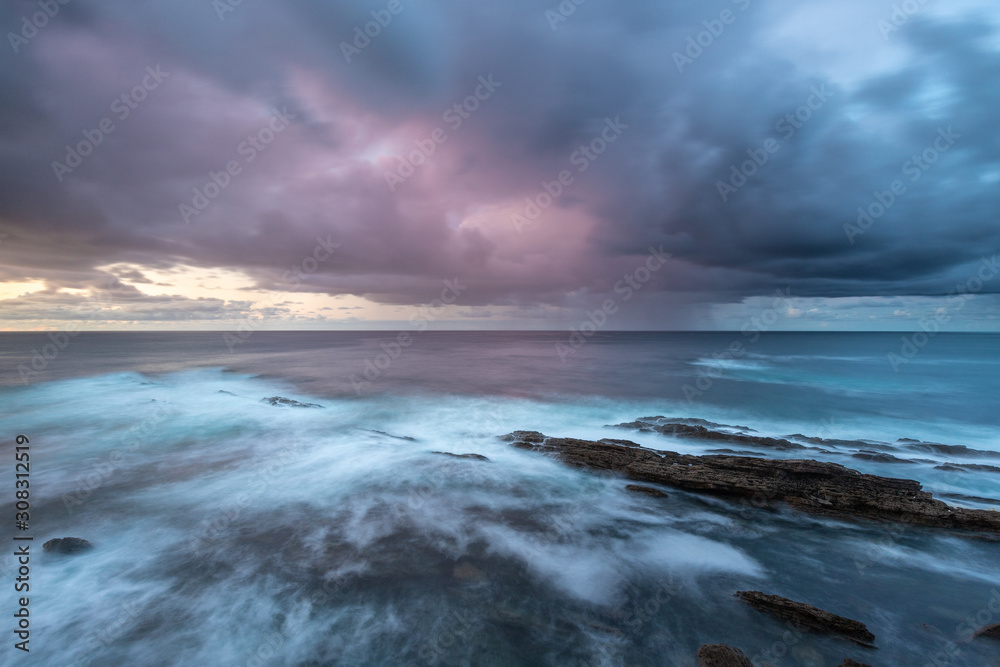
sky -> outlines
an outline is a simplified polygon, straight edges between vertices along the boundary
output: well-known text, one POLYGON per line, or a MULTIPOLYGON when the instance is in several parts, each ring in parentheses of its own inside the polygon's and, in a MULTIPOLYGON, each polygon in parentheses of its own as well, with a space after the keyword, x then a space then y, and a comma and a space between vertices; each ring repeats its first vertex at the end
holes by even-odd
POLYGON ((738 330, 757 320, 776 330, 1000 331, 1000 8, 994 0, 910 0, 526 1, 148 0, 11 0, 0 10, 0 330, 395 329, 419 323, 443 329, 567 329, 587 322, 607 330, 738 330))

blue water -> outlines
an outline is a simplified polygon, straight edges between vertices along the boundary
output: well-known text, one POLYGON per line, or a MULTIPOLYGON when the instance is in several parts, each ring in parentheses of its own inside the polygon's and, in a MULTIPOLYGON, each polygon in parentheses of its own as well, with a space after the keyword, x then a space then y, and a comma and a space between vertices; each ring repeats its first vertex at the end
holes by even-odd
MULTIPOLYGON (((219 333, 0 334, 0 426, 4 459, 12 462, 13 435, 29 435, 32 448, 32 652, 24 664, 258 665, 691 665, 701 643, 728 642, 771 665, 838 665, 846 656, 875 665, 1000 665, 1000 646, 968 638, 968 627, 1000 622, 1000 544, 934 531, 822 519, 787 510, 767 510, 675 490, 662 500, 627 493, 624 480, 575 469, 495 440, 516 428, 584 438, 618 437, 661 449, 700 453, 719 445, 609 427, 649 415, 698 418, 750 427, 772 437, 795 434, 869 442, 920 464, 866 462, 834 447, 808 454, 879 475, 912 478, 949 503, 983 509, 1000 505, 1000 473, 937 469, 944 462, 1000 466, 996 398, 1000 393, 1000 336, 938 333, 900 364, 902 334, 861 334, 623 333, 598 334, 570 352, 567 333, 410 333, 412 344, 395 348, 396 333, 256 332, 243 340, 219 333), (737 603, 731 593, 749 588, 786 595, 865 622, 878 637, 874 653, 836 638, 788 633, 788 628, 737 603), (86 538, 97 547, 83 556, 41 554, 37 542, 66 534, 86 538), (912 451, 899 438, 969 447, 980 452, 963 457, 912 451), (274 395, 324 405, 323 409, 274 407, 260 400, 274 395), (434 451, 485 454, 490 462, 444 457, 434 451)), ((12 543, 13 484, 0 492, 0 541, 12 543)), ((15 609, 14 591, 5 585, 0 610, 15 609)), ((14 562, 0 556, 0 575, 9 580, 14 562)))

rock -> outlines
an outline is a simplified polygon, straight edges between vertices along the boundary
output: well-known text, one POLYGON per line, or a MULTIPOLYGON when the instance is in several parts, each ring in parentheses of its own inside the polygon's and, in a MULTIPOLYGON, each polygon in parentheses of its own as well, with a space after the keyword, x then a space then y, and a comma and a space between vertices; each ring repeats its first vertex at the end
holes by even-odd
POLYGON ((273 406, 282 407, 311 408, 323 408, 324 406, 318 404, 308 403, 303 403, 283 397, 277 396, 272 397, 267 397, 262 399, 262 402, 265 402, 273 406))
POLYGON ((839 667, 872 667, 866 663, 861 663, 848 658, 843 661, 839 667))
POLYGON ((934 467, 938 469, 954 472, 963 472, 972 471, 983 472, 1000 473, 1000 467, 982 464, 967 464, 946 463, 934 467))
POLYGON ((626 489, 631 491, 645 494, 650 496, 666 498, 670 496, 661 490, 646 486, 630 484, 626 486, 626 489))
POLYGON ((900 458, 889 454, 862 450, 852 455, 855 458, 881 463, 892 463, 915 464, 916 462, 912 460, 900 458))
POLYGON ((747 445, 782 450, 803 450, 808 448, 800 444, 784 439, 719 431, 714 429, 724 425, 719 425, 708 422, 696 423, 701 420, 667 420, 663 418, 646 418, 633 422, 616 425, 620 428, 636 429, 642 431, 653 431, 669 436, 747 445), (704 424, 711 424, 711 429, 704 424))
POLYGON ((490 460, 488 457, 474 453, 459 454, 449 453, 450 452, 433 451, 432 454, 442 455, 457 458, 472 459, 486 461, 490 460))
POLYGON ((863 623, 836 615, 807 604, 793 601, 776 595, 770 595, 757 591, 740 591, 735 596, 757 609, 799 626, 823 633, 840 635, 867 647, 874 647, 875 637, 863 623))
POLYGON ((620 473, 633 480, 734 498, 763 498, 773 501, 782 501, 799 510, 841 518, 851 517, 878 520, 888 520, 927 526, 1000 533, 1000 512, 952 507, 923 491, 919 482, 867 474, 833 463, 799 459, 776 460, 722 455, 695 456, 648 449, 624 440, 591 441, 569 438, 548 438, 541 433, 519 431, 500 437, 515 447, 554 455, 570 465, 620 473))
POLYGON ((517 443, 541 443, 547 438, 542 433, 535 431, 515 431, 499 438, 500 440, 513 443, 517 446, 517 443))
POLYGON ((1000 624, 992 624, 982 628, 975 633, 975 637, 982 637, 996 640, 1000 640, 1000 624))
POLYGON ((936 443, 921 442, 908 439, 901 439, 897 442, 904 442, 907 449, 928 453, 941 454, 952 456, 984 458, 1000 458, 1000 452, 973 449, 963 445, 947 445, 936 443))
POLYGON ((85 539, 73 537, 66 537, 62 538, 55 538, 48 541, 43 544, 43 549, 48 552, 63 554, 73 554, 93 548, 93 545, 85 539))
POLYGON ((697 653, 698 667, 753 667, 752 663, 748 657, 739 649, 724 645, 718 644, 704 644, 697 653))
POLYGON ((416 442, 415 438, 408 436, 399 436, 387 433, 383 431, 377 430, 365 429, 370 432, 394 439, 402 440, 405 441, 416 442))

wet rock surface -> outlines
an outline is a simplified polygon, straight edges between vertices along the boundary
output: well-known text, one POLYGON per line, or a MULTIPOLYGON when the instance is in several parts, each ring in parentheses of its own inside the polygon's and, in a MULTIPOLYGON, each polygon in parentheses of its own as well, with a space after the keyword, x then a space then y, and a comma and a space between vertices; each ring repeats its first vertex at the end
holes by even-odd
POLYGON ((749 434, 750 429, 738 426, 731 427, 702 420, 686 419, 670 419, 662 417, 653 417, 616 425, 620 428, 657 432, 669 436, 755 446, 783 451, 792 450, 807 450, 804 445, 781 438, 774 438, 749 434), (739 431, 735 433, 717 430, 721 428, 730 428, 739 431))
POLYGON ((804 603, 794 601, 780 596, 767 594, 757 591, 742 591, 736 593, 736 597, 758 610, 769 614, 798 626, 822 633, 840 635, 864 646, 874 647, 875 637, 863 623, 834 614, 804 603))
POLYGON ((626 486, 627 490, 655 497, 666 498, 670 496, 667 493, 655 488, 646 486, 630 484, 626 486))
POLYGON ((43 544, 43 548, 46 552, 70 555, 92 549, 93 545, 85 539, 73 537, 65 537, 63 538, 56 538, 49 540, 43 544))
POLYGON ((697 656, 697 661, 698 667, 753 667, 752 663, 748 657, 739 649, 721 644, 705 644, 699 650, 697 656))
POLYGON ((491 460, 486 456, 474 453, 457 454, 448 452, 437 451, 433 451, 432 454, 441 455, 456 458, 469 459, 485 461, 491 460))
POLYGON ((1000 640, 1000 624, 992 624, 982 628, 976 632, 975 637, 980 638, 985 638, 997 640, 1000 640))
POLYGON ((631 479, 721 496, 782 501, 799 510, 830 516, 896 521, 918 525, 995 533, 1000 533, 1000 512, 952 507, 925 492, 918 481, 865 474, 838 464, 800 459, 780 460, 724 455, 695 456, 645 448, 625 440, 592 441, 570 438, 550 438, 538 432, 517 431, 500 438, 516 447, 554 455, 570 465, 624 474, 631 479))
POLYGON ((266 397, 260 400, 272 406, 281 407, 310 408, 323 408, 322 405, 311 403, 305 403, 279 396, 272 397, 266 397))

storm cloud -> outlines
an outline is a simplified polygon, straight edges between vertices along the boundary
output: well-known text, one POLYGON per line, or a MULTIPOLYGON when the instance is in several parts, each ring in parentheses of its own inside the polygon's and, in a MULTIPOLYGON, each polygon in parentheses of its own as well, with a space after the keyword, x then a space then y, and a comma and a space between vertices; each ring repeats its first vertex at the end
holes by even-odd
MULTIPOLYGON (((71 317, 82 292, 120 280, 117 320, 162 321, 243 317, 255 299, 227 299, 188 289, 148 291, 152 274, 184 268, 242 274, 245 290, 296 295, 349 296, 383 307, 429 303, 449 278, 467 285, 455 315, 486 327, 498 319, 533 328, 601 302, 660 246, 672 258, 643 288, 644 313, 624 314, 616 326, 664 328, 732 325, 724 311, 738 313, 781 287, 816 311, 842 313, 845 304, 886 304, 887 312, 931 312, 1000 250, 1000 132, 1000 10, 987 1, 948 4, 839 1, 742 0, 715 2, 469 2, 193 1, 128 3, 69 1, 7 3, 0 13, 6 37, 0 73, 0 281, 38 286, 0 303, 0 318, 10 323, 71 317)), ((1000 279, 984 281, 965 317, 994 328, 1000 279)))

